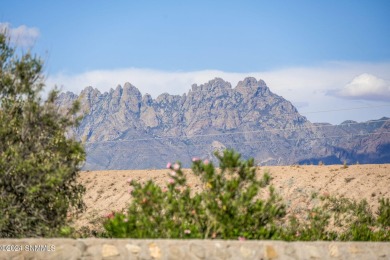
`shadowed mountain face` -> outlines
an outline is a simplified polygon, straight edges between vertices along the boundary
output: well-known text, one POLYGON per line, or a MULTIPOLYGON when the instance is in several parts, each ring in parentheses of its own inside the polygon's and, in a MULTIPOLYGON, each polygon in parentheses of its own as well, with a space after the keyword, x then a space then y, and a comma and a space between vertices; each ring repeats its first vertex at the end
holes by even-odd
POLYGON ((271 92, 264 81, 251 78, 243 79, 234 89, 227 81, 217 78, 202 85, 193 85, 190 91, 182 96, 163 93, 154 100, 149 94, 142 95, 137 88, 128 83, 104 94, 91 87, 84 89, 79 96, 70 92, 62 93, 56 103, 61 109, 69 107, 76 98, 80 100, 84 117, 79 127, 71 131, 76 137, 86 142, 87 158, 85 169, 95 170, 102 169, 128 169, 163 168, 167 161, 182 161, 184 166, 189 166, 192 157, 213 159, 213 153, 228 148, 235 148, 245 158, 254 157, 257 163, 263 165, 274 165, 300 163, 317 163, 321 160, 326 163, 340 163, 344 161, 351 163, 379 163, 390 162, 390 121, 386 118, 373 122, 360 123, 348 121, 336 126, 328 124, 313 124, 299 114, 297 110, 289 101, 271 92))

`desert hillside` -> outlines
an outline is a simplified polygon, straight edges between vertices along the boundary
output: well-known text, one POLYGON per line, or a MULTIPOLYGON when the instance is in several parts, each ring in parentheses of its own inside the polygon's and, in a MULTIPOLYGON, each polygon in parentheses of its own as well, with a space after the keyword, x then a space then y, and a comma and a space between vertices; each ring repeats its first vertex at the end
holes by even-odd
MULTIPOLYGON (((272 184, 283 198, 291 214, 304 214, 307 208, 315 206, 320 202, 318 197, 322 195, 334 195, 357 199, 366 199, 375 212, 379 197, 385 197, 390 198, 390 164, 380 164, 376 165, 368 164, 366 165, 353 165, 346 167, 342 165, 316 166, 311 165, 305 166, 280 166, 258 167, 258 175, 268 171, 272 178, 272 184)), ((92 229, 97 228, 99 220, 112 210, 119 211, 125 208, 130 199, 128 179, 143 181, 151 179, 163 187, 168 182, 167 170, 143 170, 97 171, 81 172, 79 180, 87 189, 84 198, 87 208, 84 213, 77 217, 74 223, 76 228, 87 226, 92 229)), ((193 175, 188 174, 189 185, 196 190, 200 189, 199 181, 193 175)))

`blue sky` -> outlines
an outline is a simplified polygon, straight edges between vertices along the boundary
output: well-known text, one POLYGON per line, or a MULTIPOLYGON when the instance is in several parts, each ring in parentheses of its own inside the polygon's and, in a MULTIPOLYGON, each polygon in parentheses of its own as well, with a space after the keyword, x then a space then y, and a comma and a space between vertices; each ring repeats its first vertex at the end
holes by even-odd
POLYGON ((105 91, 127 81, 132 83, 144 93, 149 93, 155 97, 164 92, 175 94, 185 94, 193 83, 201 84, 220 76, 234 85, 248 75, 264 79, 272 91, 288 99, 311 121, 339 123, 347 119, 362 121, 390 115, 390 1, 369 0, 339 1, 124 1, 15 1, 3 0, 0 6, 0 23, 12 33, 15 43, 23 48, 31 48, 45 59, 48 86, 58 85, 64 89, 78 92, 88 84, 105 91), (372 107, 353 110, 343 110, 357 107, 372 107), (333 112, 316 112, 325 110, 340 110, 333 112))

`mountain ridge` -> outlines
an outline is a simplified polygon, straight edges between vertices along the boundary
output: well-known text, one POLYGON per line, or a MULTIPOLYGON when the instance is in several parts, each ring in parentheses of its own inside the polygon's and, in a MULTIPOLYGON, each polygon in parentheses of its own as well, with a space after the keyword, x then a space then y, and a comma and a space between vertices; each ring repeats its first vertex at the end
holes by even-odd
POLYGON ((233 148, 242 153, 243 157, 254 157, 259 164, 270 164, 317 163, 320 159, 330 163, 341 162, 345 160, 351 163, 360 159, 361 163, 384 159, 386 163, 390 152, 386 145, 389 141, 388 130, 376 133, 389 121, 377 122, 374 127, 364 127, 352 121, 346 121, 339 125, 311 123, 287 100, 273 93, 263 80, 248 77, 238 83, 236 87, 218 77, 201 85, 193 84, 188 92, 182 95, 161 94, 154 99, 148 94, 143 94, 129 82, 103 93, 95 88, 87 87, 79 95, 69 92, 60 94, 57 103, 60 108, 67 108, 74 100, 79 99, 84 117, 79 127, 72 130, 72 134, 86 142, 87 158, 85 169, 129 169, 162 168, 165 162, 179 160, 187 167, 192 157, 197 157, 213 159, 213 152, 227 148, 233 148), (384 148, 382 152, 375 156, 375 151, 384 148), (364 156, 364 151, 370 151, 370 155, 364 156), (376 141, 378 145, 373 145, 370 141, 376 141), (381 138, 375 139, 373 133, 381 138))

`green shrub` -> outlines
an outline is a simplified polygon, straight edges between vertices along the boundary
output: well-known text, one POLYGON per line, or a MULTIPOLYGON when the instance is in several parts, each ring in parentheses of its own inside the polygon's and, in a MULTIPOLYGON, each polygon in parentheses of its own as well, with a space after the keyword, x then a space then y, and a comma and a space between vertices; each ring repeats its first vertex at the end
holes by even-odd
POLYGON ((15 49, 9 45, 9 41, 5 33, 0 33, 0 213, 0 237, 28 237, 66 235, 70 232, 65 226, 68 212, 82 210, 82 195, 85 189, 75 181, 80 165, 85 159, 84 149, 80 143, 66 137, 66 131, 71 127, 75 126, 78 120, 74 115, 77 110, 77 104, 65 115, 60 114, 55 103, 58 91, 50 91, 47 100, 43 101, 40 95, 44 87, 42 71, 42 61, 28 53, 18 57, 15 53, 15 49))
POLYGON ((308 212, 307 221, 300 221, 296 218, 292 217, 288 226, 280 232, 281 234, 280 238, 285 240, 292 241, 296 240, 305 241, 319 240, 358 241, 390 241, 390 227, 385 213, 388 209, 389 204, 383 199, 380 200, 380 205, 377 216, 372 213, 366 200, 356 201, 351 199, 330 197, 321 197, 324 203, 320 206, 308 212), (382 222, 386 219, 385 223, 382 222))
POLYGON ((389 198, 385 199, 386 198, 382 198, 380 199, 379 200, 379 204, 380 202, 379 208, 377 212, 378 218, 377 220, 380 225, 384 227, 390 227, 390 202, 389 198))
POLYGON ((339 241, 390 241, 390 228, 389 224, 390 206, 389 199, 379 199, 380 204, 377 214, 373 214, 366 200, 358 202, 350 199, 321 196, 322 204, 314 209, 308 211, 306 218, 302 219, 292 215, 286 220, 286 209, 280 198, 276 195, 270 183, 270 176, 266 172, 261 179, 257 179, 253 159, 245 161, 240 160, 240 155, 232 150, 225 150, 222 156, 215 154, 219 161, 218 171, 211 162, 194 159, 192 166, 192 174, 198 176, 202 184, 202 191, 197 193, 191 190, 187 183, 186 175, 182 171, 180 163, 166 165, 171 170, 166 188, 161 188, 151 180, 143 184, 130 180, 132 200, 126 213, 117 213, 113 212, 108 215, 104 225, 106 232, 103 236, 123 238, 206 238, 229 239, 277 239, 291 241, 314 241, 318 240, 339 241), (269 185, 268 197, 260 190, 269 185))
MULTIPOLYGON (((344 241, 386 241, 390 240, 390 233, 389 226, 383 225, 381 223, 381 215, 377 216, 371 212, 369 205, 366 200, 362 200, 359 202, 349 199, 337 199, 333 198, 332 200, 341 204, 340 210, 335 216, 335 222, 339 223, 345 227, 342 233, 341 231, 338 239, 344 241)), ((379 211, 380 210, 384 207, 380 207, 379 211)))
POLYGON ((170 178, 167 184, 167 188, 160 188, 153 181, 149 181, 142 185, 134 180, 130 182, 133 189, 131 193, 133 198, 126 213, 110 213, 104 226, 109 236, 123 238, 127 237, 138 238, 198 238, 243 239, 270 239, 278 236, 277 224, 285 215, 285 208, 271 186, 266 200, 260 196, 260 189, 269 185, 270 176, 266 173, 261 180, 257 179, 253 159, 242 161, 239 154, 231 150, 225 150, 222 156, 215 154, 219 161, 219 171, 215 168, 212 162, 193 159, 192 173, 199 177, 204 189, 198 193, 192 193, 187 183, 187 179, 181 168, 180 163, 166 165, 170 170, 170 178))

